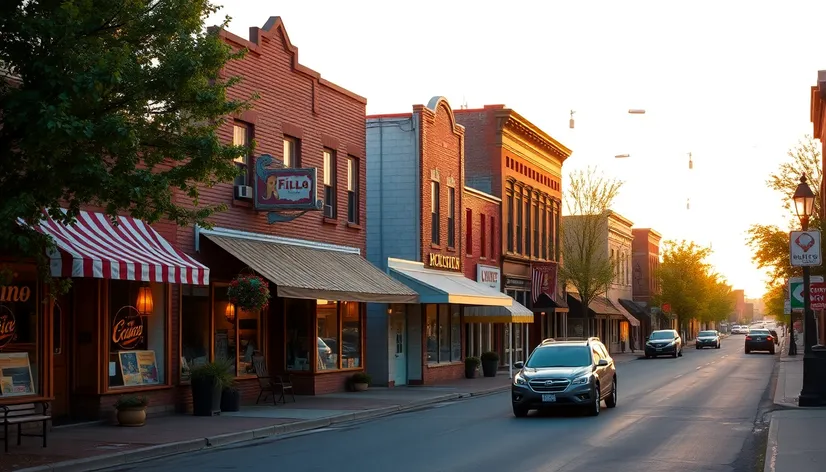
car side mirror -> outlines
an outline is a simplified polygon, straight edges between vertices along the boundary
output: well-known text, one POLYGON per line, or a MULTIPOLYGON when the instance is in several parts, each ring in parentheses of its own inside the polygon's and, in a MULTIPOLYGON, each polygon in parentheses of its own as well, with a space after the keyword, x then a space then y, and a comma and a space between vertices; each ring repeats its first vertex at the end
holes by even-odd
POLYGON ((597 362, 597 366, 600 367, 604 367, 609 365, 609 362, 605 359, 601 359, 597 362))
POLYGON ((518 361, 514 363, 513 366, 515 369, 520 369, 524 368, 524 362, 520 361, 518 361))

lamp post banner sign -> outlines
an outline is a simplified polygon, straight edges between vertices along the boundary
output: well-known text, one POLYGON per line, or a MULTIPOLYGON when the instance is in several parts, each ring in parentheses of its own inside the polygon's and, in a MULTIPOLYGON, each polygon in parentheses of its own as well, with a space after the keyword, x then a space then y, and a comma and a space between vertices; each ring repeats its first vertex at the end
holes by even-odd
POLYGON ((790 261, 792 266, 807 267, 822 265, 821 236, 820 231, 794 231, 790 233, 790 261))

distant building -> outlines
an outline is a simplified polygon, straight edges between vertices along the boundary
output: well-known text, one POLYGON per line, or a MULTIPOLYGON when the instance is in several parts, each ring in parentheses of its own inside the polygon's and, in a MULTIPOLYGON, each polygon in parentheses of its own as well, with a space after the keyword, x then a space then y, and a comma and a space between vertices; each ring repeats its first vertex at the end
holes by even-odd
POLYGON ((735 306, 734 313, 730 314, 729 320, 733 322, 740 323, 744 323, 744 317, 745 303, 744 290, 740 289, 732 290, 732 294, 735 298, 735 306))

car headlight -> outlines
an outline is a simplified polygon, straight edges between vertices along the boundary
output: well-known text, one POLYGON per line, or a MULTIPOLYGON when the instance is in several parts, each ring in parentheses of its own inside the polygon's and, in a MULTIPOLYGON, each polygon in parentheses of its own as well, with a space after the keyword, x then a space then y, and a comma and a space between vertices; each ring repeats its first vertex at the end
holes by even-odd
POLYGON ((514 377, 513 381, 514 385, 527 385, 527 381, 522 375, 517 373, 514 377))
POLYGON ((653 347, 653 344, 650 342, 646 342, 646 346, 653 347))
POLYGON ((590 378, 590 375, 586 375, 577 378, 573 380, 571 384, 574 385, 583 385, 588 383, 590 378))
POLYGON ((677 341, 672 341, 668 343, 667 346, 667 347, 674 346, 676 342, 677 341))

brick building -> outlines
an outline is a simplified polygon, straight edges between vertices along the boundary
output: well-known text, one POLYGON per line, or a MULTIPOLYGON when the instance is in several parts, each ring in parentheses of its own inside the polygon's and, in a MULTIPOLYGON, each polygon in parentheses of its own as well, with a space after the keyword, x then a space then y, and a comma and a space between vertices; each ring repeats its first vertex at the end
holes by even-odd
MULTIPOLYGON (((817 84, 811 87, 811 94, 810 119, 813 125, 813 137, 821 142, 822 150, 821 154, 823 162, 822 167, 826 171, 826 70, 818 71, 817 84)), ((826 344, 826 311, 819 310, 815 312, 818 318, 819 336, 819 344, 826 344)), ((821 221, 826 221, 826 178, 821 181, 820 195, 821 199, 820 212, 821 221)))
POLYGON ((660 291, 660 284, 656 274, 660 264, 660 242, 662 238, 661 234, 650 228, 633 228, 632 259, 632 303, 622 300, 623 305, 641 321, 640 331, 641 335, 638 343, 645 339, 652 330, 661 329, 659 316, 653 302, 654 298, 660 291))
POLYGON ((511 300, 499 292, 464 276, 465 262, 464 219, 464 128, 456 123, 453 110, 443 97, 433 97, 427 105, 415 105, 411 113, 367 117, 367 210, 370 223, 367 236, 368 259, 419 293, 420 305, 370 304, 368 308, 368 369, 377 384, 397 385, 430 383, 464 376, 464 356, 463 313, 468 305, 498 306, 511 305, 511 300))
MULTIPOLYGON (((456 111, 456 120, 466 128, 465 170, 467 186, 493 195, 502 200, 498 222, 502 236, 499 248, 500 260, 496 262, 500 266, 503 290, 520 305, 529 307, 536 315, 531 323, 500 324, 495 335, 503 362, 512 355, 514 360, 524 360, 530 346, 537 344, 544 338, 563 334, 568 308, 556 280, 560 241, 558 232, 561 210, 561 175, 563 162, 572 154, 570 150, 516 112, 501 105, 488 105, 481 109, 466 109, 456 111), (512 354, 508 346, 513 346, 512 354)), ((523 318, 515 317, 511 321, 523 321, 523 318)))

